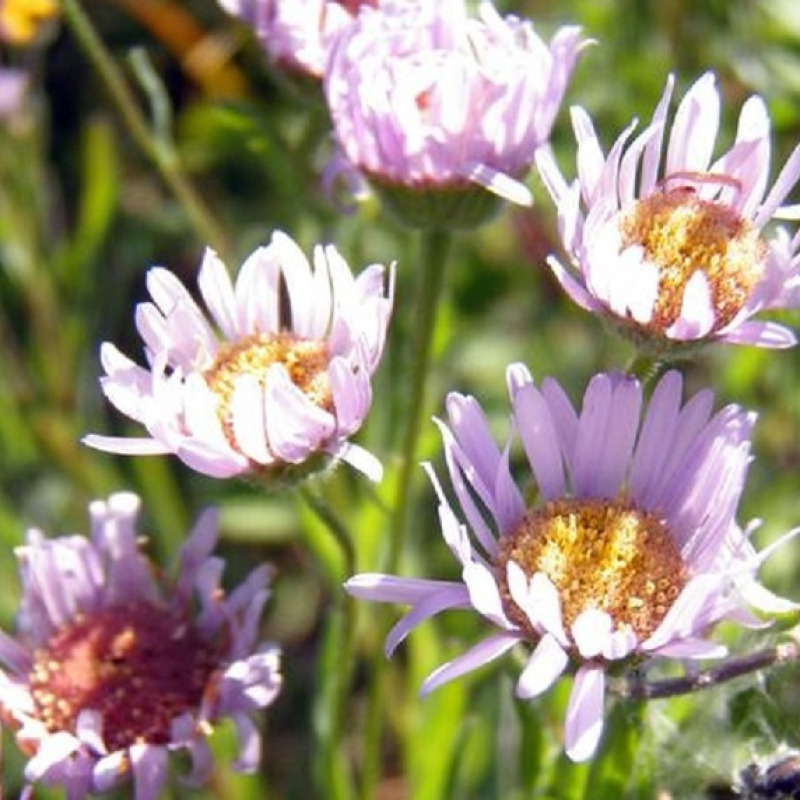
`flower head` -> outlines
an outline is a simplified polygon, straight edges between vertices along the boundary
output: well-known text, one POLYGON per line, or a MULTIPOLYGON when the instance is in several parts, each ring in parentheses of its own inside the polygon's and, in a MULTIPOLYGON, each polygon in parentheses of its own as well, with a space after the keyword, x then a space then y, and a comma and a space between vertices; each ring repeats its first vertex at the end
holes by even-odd
POLYGON ((543 179, 556 203, 563 242, 577 272, 571 272, 553 257, 549 263, 564 289, 581 307, 604 316, 645 348, 657 352, 714 340, 767 347, 788 347, 796 342, 794 334, 775 322, 750 320, 760 310, 797 306, 798 265, 786 258, 782 248, 765 238, 763 228, 783 211, 780 207, 800 175, 800 146, 793 153, 767 194, 770 155, 770 119, 763 99, 754 95, 742 106, 735 142, 728 151, 712 162, 720 115, 720 96, 712 73, 703 75, 688 91, 678 106, 664 153, 667 114, 674 82, 671 76, 649 126, 630 143, 635 122, 624 131, 605 157, 587 113, 578 107, 571 112, 578 145, 578 179, 566 184, 549 152, 536 157, 543 179))
POLYGON ((27 781, 63 787, 71 799, 101 792, 132 779, 141 800, 157 800, 166 779, 168 752, 184 750, 192 757, 192 771, 185 779, 195 786, 208 778, 214 762, 206 740, 216 723, 226 717, 234 721, 241 740, 236 770, 251 771, 257 767, 261 743, 251 713, 272 703, 281 686, 278 648, 265 643, 255 647, 261 610, 269 595, 270 568, 259 567, 227 598, 218 583, 223 563, 210 555, 216 540, 216 516, 209 510, 200 517, 181 552, 179 574, 174 582, 166 581, 139 551, 135 526, 140 500, 131 493, 120 493, 89 505, 92 527, 91 538, 76 535, 47 540, 37 529, 28 532, 26 545, 18 549, 23 594, 16 638, 0 631, 0 715, 15 732, 20 748, 31 756, 24 773, 27 781))
POLYGON ((271 61, 285 73, 321 81, 330 52, 340 34, 351 25, 360 5, 377 5, 377 0, 219 0, 220 4, 227 12, 237 16, 253 28, 271 61))
POLYGON ((387 296, 385 267, 371 264, 356 278, 333 246, 316 247, 313 268, 297 245, 285 235, 277 232, 268 246, 258 249, 244 262, 234 287, 224 265, 213 251, 207 250, 198 277, 200 292, 219 331, 215 331, 185 287, 165 268, 153 268, 146 279, 152 301, 137 307, 136 324, 145 344, 148 368, 139 367, 108 342, 101 347, 101 358, 106 374, 101 383, 106 396, 120 410, 145 426, 150 437, 137 439, 89 435, 84 443, 106 451, 128 454, 174 454, 195 470, 220 478, 246 474, 262 475, 271 480, 320 468, 333 459, 344 459, 375 480, 380 479, 381 463, 347 439, 361 427, 371 403, 371 378, 380 361, 392 304, 392 289, 387 296))
POLYGON ((767 553, 757 554, 735 518, 750 456, 749 440, 755 415, 732 405, 711 416, 713 393, 703 390, 681 406, 682 378, 671 371, 657 384, 645 414, 639 381, 619 374, 599 374, 592 379, 578 412, 555 381, 546 379, 539 388, 520 364, 508 368, 513 430, 518 431, 539 499, 526 507, 528 492, 511 478, 509 463, 511 441, 502 451, 492 439, 487 420, 474 398, 452 393, 447 400, 449 426, 440 422, 449 474, 462 516, 460 519, 433 473, 443 537, 462 567, 460 582, 361 574, 345 584, 350 594, 372 600, 412 605, 385 642, 389 653, 422 621, 446 609, 474 609, 497 631, 426 678, 423 693, 494 660, 521 642, 533 645, 516 687, 517 696, 526 700, 545 692, 565 671, 576 669, 564 734, 567 754, 574 760, 586 760, 595 751, 602 729, 605 676, 608 668, 629 658, 669 657, 700 659, 723 655, 726 649, 706 638, 711 627, 724 618, 757 625, 747 606, 769 613, 791 605, 768 592, 753 576, 767 553))
MULTIPOLYGON (((564 27, 557 32, 549 46, 540 39, 529 22, 512 17, 502 18, 488 0, 481 3, 479 18, 468 16, 463 0, 444 0, 435 3, 399 2, 382 4, 380 9, 364 8, 337 44, 325 76, 325 89, 339 146, 350 163, 384 194, 389 191, 396 206, 401 201, 393 195, 411 190, 417 195, 463 194, 479 185, 513 201, 530 203, 529 191, 519 182, 533 162, 535 150, 547 140, 582 45, 577 27, 564 27)), ((427 207, 422 208, 419 225, 430 215, 427 207)))

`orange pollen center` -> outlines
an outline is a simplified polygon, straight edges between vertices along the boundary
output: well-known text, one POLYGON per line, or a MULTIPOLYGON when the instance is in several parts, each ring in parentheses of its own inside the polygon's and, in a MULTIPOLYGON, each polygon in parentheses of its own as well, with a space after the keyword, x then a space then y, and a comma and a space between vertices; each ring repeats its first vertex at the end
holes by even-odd
POLYGON ((719 330, 729 323, 743 307, 764 272, 766 247, 756 227, 726 204, 702 199, 691 185, 683 185, 670 188, 664 184, 662 189, 637 202, 623 214, 620 227, 624 246, 638 245, 643 248, 648 261, 658 266, 660 273, 658 297, 650 325, 657 330, 667 329, 679 318, 686 284, 697 271, 704 273, 708 282, 716 320, 712 330, 719 330))
POLYGON ((203 641, 186 622, 146 603, 105 609, 98 613, 80 617, 68 627, 55 633, 47 644, 35 652, 29 682, 38 717, 50 732, 64 731, 75 732, 78 715, 85 709, 101 713, 105 743, 110 752, 138 743, 165 744, 170 741, 171 720, 185 712, 197 710, 220 661, 220 644, 203 641))
POLYGON ((330 411, 334 408, 327 369, 330 359, 327 343, 323 340, 306 340, 286 331, 275 334, 257 333, 220 348, 213 363, 204 373, 205 381, 218 398, 218 414, 230 442, 235 448, 235 439, 233 435, 231 406, 234 389, 238 378, 247 374, 255 376, 263 388, 268 368, 274 364, 283 364, 291 381, 318 407, 330 411))
POLYGON ((495 560, 496 574, 507 615, 534 638, 538 638, 525 613, 513 601, 507 583, 507 564, 514 561, 530 579, 535 573, 543 573, 554 585, 559 595, 564 623, 567 629, 584 610, 595 609, 606 612, 614 622, 614 629, 632 629, 640 640, 647 638, 659 625, 687 581, 687 571, 666 524, 652 513, 639 510, 630 502, 583 499, 564 499, 549 502, 541 508, 528 511, 519 526, 501 539, 499 552, 495 560))

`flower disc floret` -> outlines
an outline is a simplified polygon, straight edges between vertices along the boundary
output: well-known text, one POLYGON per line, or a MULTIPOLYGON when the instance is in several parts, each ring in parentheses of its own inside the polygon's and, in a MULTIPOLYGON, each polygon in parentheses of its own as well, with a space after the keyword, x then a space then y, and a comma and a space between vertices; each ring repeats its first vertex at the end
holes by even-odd
POLYGON ((772 595, 756 582, 755 573, 771 548, 758 555, 747 540, 755 525, 743 530, 735 520, 750 456, 750 438, 755 416, 734 405, 712 415, 713 393, 702 390, 683 405, 681 374, 669 371, 657 384, 646 408, 640 382, 619 374, 598 374, 592 379, 577 409, 557 383, 549 378, 538 387, 526 369, 519 364, 508 367, 513 435, 502 449, 495 443, 486 417, 474 398, 451 392, 447 400, 448 423, 440 422, 447 468, 455 500, 450 499, 432 469, 428 468, 438 499, 442 536, 461 567, 461 580, 434 580, 367 573, 352 577, 345 586, 355 597, 412 606, 387 636, 386 649, 390 654, 419 623, 447 609, 472 609, 494 629, 488 636, 429 675, 422 688, 424 693, 494 660, 519 644, 527 649, 527 662, 516 685, 517 697, 530 700, 546 691, 564 672, 575 672, 564 731, 567 756, 579 762, 592 756, 601 737, 606 671, 651 658, 703 659, 724 656, 726 649, 708 638, 716 623, 727 618, 745 625, 760 624, 749 608, 765 613, 797 607, 772 595), (516 436, 527 458, 527 473, 515 481, 509 467, 516 436))
POLYGON ((261 741, 251 714, 272 703, 281 688, 278 647, 256 641, 262 609, 270 594, 270 568, 259 566, 228 596, 219 585, 223 564, 210 554, 217 540, 217 515, 208 510, 199 519, 180 552, 180 570, 172 582, 141 553, 135 525, 141 503, 133 493, 119 493, 90 505, 92 537, 75 536, 47 539, 37 530, 28 531, 27 544, 18 549, 23 592, 16 637, 0 631, 0 717, 15 733, 19 746, 30 758, 24 774, 28 783, 63 787, 68 797, 78 800, 133 780, 137 799, 158 800, 168 778, 168 754, 174 751, 187 751, 193 768, 183 779, 192 786, 206 782, 214 767, 207 739, 218 722, 228 718, 235 724, 241 743, 235 770, 251 773, 258 765, 261 741))
POLYGON ((650 512, 642 512, 629 502, 588 499, 564 499, 547 502, 543 507, 527 511, 521 524, 501 537, 494 562, 497 579, 507 616, 536 638, 525 611, 516 604, 508 583, 508 564, 515 563, 529 580, 536 574, 544 575, 555 588, 560 602, 564 624, 569 629, 584 611, 595 609, 608 614, 615 629, 632 631, 641 641, 645 640, 656 630, 687 581, 687 570, 664 521, 650 512))
POLYGON ((701 198, 690 184, 653 193, 624 211, 620 224, 623 248, 640 247, 644 257, 659 269, 657 297, 648 329, 658 335, 679 321, 687 285, 697 273, 703 275, 707 283, 714 315, 711 334, 727 326, 744 307, 764 273, 768 247, 751 221, 742 217, 730 206, 701 198))
POLYGON ((550 151, 537 153, 537 166, 558 210, 560 233, 572 270, 551 256, 549 263, 566 293, 583 308, 603 316, 644 350, 659 355, 669 351, 687 350, 712 341, 786 348, 796 343, 795 333, 776 322, 751 319, 762 310, 798 307, 799 264, 783 245, 788 235, 780 229, 771 237, 766 228, 774 219, 795 217, 798 209, 782 205, 800 176, 800 146, 796 147, 767 193, 770 164, 770 118, 763 99, 750 96, 741 109, 735 140, 730 149, 712 161, 720 118, 720 97, 713 74, 704 74, 682 98, 668 132, 667 118, 674 82, 671 76, 649 125, 632 141, 635 120, 617 139, 606 156, 588 114, 579 106, 571 110, 577 145, 578 178, 569 184, 562 176, 550 151))
POLYGON ((165 616, 162 609, 147 602, 102 609, 77 617, 73 623, 58 631, 42 646, 35 651, 30 677, 30 691, 38 717, 50 733, 65 731, 76 733, 79 714, 88 707, 100 714, 104 722, 105 744, 112 751, 126 748, 138 743, 165 745, 170 742, 172 720, 199 707, 225 651, 223 642, 207 641, 188 625, 184 616, 165 616))
POLYGON ((147 274, 152 302, 137 307, 136 324, 144 343, 149 368, 140 367, 107 342, 100 348, 106 374, 101 383, 106 396, 120 410, 145 426, 151 436, 141 439, 89 435, 83 441, 104 451, 131 454, 173 453, 190 466, 214 477, 249 475, 271 482, 299 479, 337 459, 346 460, 374 480, 380 479, 381 465, 372 455, 348 440, 363 424, 371 403, 371 380, 382 355, 392 304, 392 271, 372 264, 356 278, 334 247, 316 248, 313 267, 290 238, 277 232, 269 245, 254 252, 243 265, 234 286, 217 254, 207 250, 198 281, 211 321, 173 274, 159 267, 147 274))

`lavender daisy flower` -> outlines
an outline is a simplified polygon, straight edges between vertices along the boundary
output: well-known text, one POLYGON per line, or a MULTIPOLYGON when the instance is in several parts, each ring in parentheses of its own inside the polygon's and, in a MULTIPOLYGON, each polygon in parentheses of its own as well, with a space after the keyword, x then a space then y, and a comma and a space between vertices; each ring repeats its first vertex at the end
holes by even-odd
POLYGON ((192 786, 206 781, 214 765, 207 738, 216 723, 227 717, 236 724, 241 750, 234 766, 238 771, 254 771, 260 758, 260 740, 251 714, 273 702, 281 686, 278 648, 267 643, 255 647, 261 610, 269 595, 270 569, 262 565, 226 598, 218 583, 224 562, 210 555, 217 536, 216 514, 207 510, 199 519, 180 553, 180 570, 174 582, 166 581, 139 551, 135 525, 141 502, 134 494, 120 493, 89 505, 92 527, 91 539, 76 535, 47 540, 37 529, 28 532, 26 545, 17 549, 23 594, 16 637, 0 632, 0 712, 29 759, 25 772, 27 782, 63 787, 71 799, 102 792, 132 779, 139 800, 157 800, 165 783, 169 752, 187 751, 193 767, 185 779, 192 786))
POLYGON ((153 302, 141 304, 136 311, 136 325, 144 342, 148 368, 139 367, 110 343, 102 344, 103 392, 118 409, 147 428, 147 439, 88 435, 83 442, 101 450, 126 454, 174 454, 195 470, 219 478, 253 474, 271 481, 302 476, 336 459, 343 459, 374 480, 381 479, 381 465, 374 456, 347 440, 361 427, 371 404, 371 378, 381 358, 392 304, 392 269, 387 293, 385 267, 371 264, 356 278, 333 246, 315 248, 313 269, 300 249, 286 234, 275 233, 270 244, 255 251, 244 263, 234 286, 226 269, 214 252, 207 250, 198 277, 199 289, 219 334, 177 278, 163 267, 149 271, 146 282, 153 302), (287 290, 288 304, 282 301, 282 288, 287 290))
POLYGON ((478 185, 512 202, 530 204, 530 192, 520 181, 531 167, 536 149, 546 142, 583 43, 577 27, 561 27, 548 46, 535 32, 530 22, 513 17, 502 18, 488 0, 481 3, 479 18, 468 16, 463 0, 444 0, 435 3, 399 2, 381 4, 380 9, 364 8, 339 40, 325 75, 325 89, 338 143, 348 162, 367 177, 390 207, 414 225, 457 224, 468 226, 485 210, 476 200, 478 185), (465 218, 453 220, 453 207, 464 194, 473 204, 459 211, 465 218), (430 195, 430 204, 419 205, 430 195))
POLYGON ((789 209, 780 207, 800 175, 800 145, 790 156, 770 191, 766 193, 770 161, 770 120, 764 100, 754 95, 742 106, 734 145, 716 160, 711 161, 719 126, 720 98, 714 76, 708 72, 691 87, 678 106, 665 150, 666 119, 675 80, 671 76, 649 126, 630 143, 635 122, 621 134, 607 155, 603 154, 589 116, 579 107, 571 112, 578 145, 578 179, 568 186, 549 152, 536 157, 543 178, 557 206, 562 240, 575 268, 572 272, 553 257, 548 262, 565 291, 582 308, 603 315, 644 348, 655 352, 712 341, 780 348, 796 344, 795 334, 776 322, 751 320, 758 311, 797 306, 798 264, 785 259, 782 247, 764 237, 764 227, 774 218, 787 215, 789 209))
POLYGON ((347 592, 360 598, 413 606, 387 636, 388 654, 421 622, 447 609, 473 609, 497 629, 470 650, 434 671, 423 684, 423 694, 488 663, 522 642, 533 647, 516 686, 517 697, 530 700, 544 692, 567 670, 575 674, 566 718, 565 745, 568 756, 578 762, 592 757, 601 735, 606 670, 628 658, 705 659, 725 655, 725 648, 707 639, 710 628, 724 618, 748 625, 760 624, 748 606, 767 614, 795 608, 757 583, 755 572, 772 549, 757 554, 748 539, 754 525, 743 531, 734 520, 750 456, 750 437, 755 415, 730 405, 711 417, 713 394, 706 389, 681 406, 682 378, 672 371, 659 381, 645 413, 640 382, 619 374, 599 374, 590 381, 579 412, 551 378, 538 387, 521 364, 508 368, 513 428, 519 434, 540 500, 526 507, 527 490, 513 481, 509 467, 510 441, 502 451, 492 439, 486 418, 475 399, 452 392, 447 401, 449 425, 440 422, 450 479, 464 522, 458 516, 432 471, 443 536, 462 568, 460 581, 417 579, 375 574, 359 574, 346 583, 347 592))
POLYGON ((321 81, 330 52, 340 34, 350 26, 361 5, 377 5, 377 0, 277 0, 219 0, 220 4, 228 13, 237 16, 254 29, 270 60, 278 69, 290 75, 321 81))

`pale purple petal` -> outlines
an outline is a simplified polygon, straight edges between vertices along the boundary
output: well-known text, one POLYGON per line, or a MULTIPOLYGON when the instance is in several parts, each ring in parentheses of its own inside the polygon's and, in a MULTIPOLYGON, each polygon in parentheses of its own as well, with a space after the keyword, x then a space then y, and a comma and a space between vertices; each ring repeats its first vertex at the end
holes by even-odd
POLYGON ((590 608, 581 612, 572 624, 570 631, 574 642, 582 658, 590 659, 600 655, 609 643, 613 625, 613 621, 607 613, 594 608, 590 608))
POLYGON ((739 344, 777 349, 784 349, 795 346, 797 342, 797 335, 790 329, 779 323, 771 321, 751 321, 741 323, 734 328, 721 332, 720 338, 732 344, 739 344))
POLYGON ((160 796, 167 777, 167 751, 165 747, 147 744, 134 744, 129 749, 135 789, 134 800, 157 800, 160 796))
POLYGON ((164 455, 169 453, 173 450, 169 445, 152 438, 116 437, 90 434, 82 437, 81 442, 88 446, 105 452, 132 455, 164 455))
POLYGON ((65 731, 58 731, 47 737, 41 744, 37 752, 28 762, 25 768, 25 776, 26 780, 33 782, 43 777, 48 770, 62 762, 78 750, 81 742, 73 735, 65 731))
MULTIPOLYGON (((413 608, 397 623, 393 627, 387 636, 384 647, 384 651, 387 657, 391 657, 398 645, 402 643, 411 631, 424 621, 447 609, 454 608, 470 608, 471 599, 459 584, 432 592, 416 601, 413 608)), ((352 595, 354 593, 346 586, 352 595)))
POLYGON ((706 72, 688 91, 679 105, 673 123, 666 160, 665 175, 683 171, 705 172, 710 162, 719 126, 720 100, 714 75, 706 72))
POLYGON ((595 752, 602 733, 605 680, 604 667, 592 664, 580 667, 575 676, 566 714, 565 743, 565 750, 570 759, 576 762, 587 761, 595 752))
POLYGON ((420 695, 425 696, 446 683, 458 678, 495 660, 503 655, 520 641, 521 635, 516 633, 504 632, 492 635, 471 648, 463 654, 441 666, 427 677, 420 690, 420 695))
POLYGON ((639 192, 641 197, 647 197, 656 186, 658 173, 662 158, 662 150, 666 119, 675 83, 675 75, 669 74, 664 91, 657 105, 652 118, 650 127, 654 128, 656 133, 646 144, 642 162, 642 172, 639 192))
POLYGON ((659 656, 680 659, 717 659, 725 657, 728 653, 728 648, 724 645, 698 638, 687 638, 666 644, 656 649, 653 653, 659 656))
POLYGON ((666 334, 669 338, 685 340, 699 339, 707 335, 711 330, 716 320, 715 312, 708 279, 702 271, 698 270, 694 273, 685 286, 679 318, 666 330, 666 334))
POLYGON ((377 573, 363 573, 354 576, 344 583, 344 588, 351 596, 374 601, 412 605, 419 602, 429 595, 448 590, 452 591, 455 597, 461 597, 457 602, 469 603, 469 597, 466 589, 461 582, 439 581, 416 578, 403 578, 377 573))
POLYGON ((549 689, 557 679, 561 676, 568 666, 569 658, 566 652, 551 634, 545 634, 540 640, 530 657, 518 680, 516 694, 520 699, 528 700, 538 696, 549 689))
POLYGON ((225 337, 229 339, 237 339, 236 310, 236 304, 233 285, 226 267, 213 250, 206 248, 198 275, 198 286, 204 301, 211 315, 225 337))
POLYGON ((232 766, 238 772, 249 774, 254 772, 258 767, 261 757, 261 737, 257 727, 247 714, 234 714, 233 718, 239 741, 239 751, 237 757, 232 766))
POLYGON ((565 483, 564 466, 557 431, 547 403, 537 388, 532 383, 521 388, 513 397, 513 409, 518 431, 539 490, 544 498, 549 499, 561 496, 565 493, 565 483))
POLYGON ((477 611, 500 627, 510 627, 511 625, 506 616, 496 579, 493 570, 480 563, 473 562, 466 565, 462 572, 462 578, 469 592, 470 600, 473 606, 477 611))

